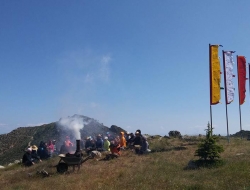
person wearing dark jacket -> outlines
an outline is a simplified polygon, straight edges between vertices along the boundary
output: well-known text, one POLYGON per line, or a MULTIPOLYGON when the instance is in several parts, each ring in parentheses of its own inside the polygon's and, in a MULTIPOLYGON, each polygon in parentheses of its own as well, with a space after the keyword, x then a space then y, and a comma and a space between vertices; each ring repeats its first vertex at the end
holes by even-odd
POLYGON ((29 166, 27 167, 34 165, 35 164, 32 159, 32 154, 31 156, 32 149, 30 148, 29 147, 23 156, 22 161, 22 162, 24 166, 29 166))
POLYGON ((87 137, 85 143, 85 147, 84 145, 85 149, 86 149, 91 146, 91 138, 89 137, 87 137))
POLYGON ((96 149, 99 151, 103 151, 103 147, 104 143, 100 134, 97 136, 96 145, 96 149))
POLYGON ((91 139, 89 144, 88 145, 88 146, 85 150, 87 154, 89 154, 94 150, 96 150, 96 144, 94 140, 95 139, 91 139))
POLYGON ((42 159, 48 159, 50 157, 46 144, 42 141, 41 141, 37 151, 38 156, 39 154, 40 159, 44 160, 42 159))
POLYGON ((145 136, 141 134, 141 130, 139 128, 136 132, 137 134, 137 131, 140 135, 142 139, 142 143, 140 153, 145 153, 150 151, 149 148, 149 144, 146 137, 145 136))
POLYGON ((40 162, 38 161, 42 162, 42 161, 37 153, 38 148, 36 147, 38 146, 34 145, 30 148, 32 148, 31 157, 34 162, 40 162))
POLYGON ((133 143, 135 150, 136 154, 139 154, 140 152, 141 147, 143 142, 142 138, 139 132, 137 131, 135 134, 135 139, 134 137, 133 143))

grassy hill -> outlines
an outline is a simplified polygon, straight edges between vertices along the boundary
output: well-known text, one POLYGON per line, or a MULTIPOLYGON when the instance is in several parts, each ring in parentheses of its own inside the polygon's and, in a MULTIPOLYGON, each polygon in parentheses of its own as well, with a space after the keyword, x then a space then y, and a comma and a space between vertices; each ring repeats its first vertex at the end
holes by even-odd
POLYGON ((6 164, 14 161, 15 160, 19 160, 21 159, 25 149, 28 146, 29 142, 37 143, 41 136, 43 136, 44 137, 42 139, 46 138, 55 137, 55 122, 50 124, 34 127, 21 127, 14 130, 7 134, 0 135, 0 164, 6 164))
POLYGON ((19 165, 12 166, 5 169, 0 170, 0 187, 5 190, 12 189, 97 189, 117 190, 118 189, 141 189, 145 190, 158 189, 210 189, 222 190, 235 189, 250 189, 250 142, 245 139, 241 139, 236 137, 232 137, 229 144, 226 138, 220 136, 218 144, 222 144, 225 150, 221 155, 225 165, 215 168, 210 168, 188 169, 187 166, 190 160, 197 159, 194 155, 197 145, 203 137, 190 137, 181 139, 158 137, 153 138, 149 137, 150 147, 153 153, 137 156, 130 150, 123 151, 121 157, 108 161, 97 161, 94 159, 89 160, 83 164, 79 172, 72 172, 71 167, 68 173, 64 174, 57 174, 55 166, 59 160, 58 156, 28 168, 24 168, 19 165), (43 177, 36 172, 44 169, 51 175, 48 177, 43 177))
MULTIPOLYGON (((32 145, 34 144, 38 146, 41 141, 47 142, 50 140, 57 140, 57 147, 60 147, 66 135, 73 137, 71 129, 66 130, 57 122, 53 122, 53 123, 41 125, 42 126, 28 127, 20 127, 14 130, 7 134, 0 135, 0 165, 4 165, 21 159, 25 149, 27 148, 28 144, 32 145)), ((83 138, 87 136, 94 136, 98 134, 105 134, 108 132, 111 134, 119 134, 120 131, 124 131, 123 129, 115 125, 113 125, 109 128, 100 123, 96 120, 85 116, 78 115, 74 115, 68 118, 73 118, 81 119, 87 123, 84 128, 80 130, 81 136, 83 138)))

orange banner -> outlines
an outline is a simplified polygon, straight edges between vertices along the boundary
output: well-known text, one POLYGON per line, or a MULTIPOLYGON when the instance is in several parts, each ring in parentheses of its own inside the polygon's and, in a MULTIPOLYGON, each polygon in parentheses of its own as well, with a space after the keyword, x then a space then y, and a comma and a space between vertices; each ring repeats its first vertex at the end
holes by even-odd
POLYGON ((210 45, 210 104, 213 105, 218 104, 220 100, 220 62, 218 54, 218 49, 219 45, 210 45))

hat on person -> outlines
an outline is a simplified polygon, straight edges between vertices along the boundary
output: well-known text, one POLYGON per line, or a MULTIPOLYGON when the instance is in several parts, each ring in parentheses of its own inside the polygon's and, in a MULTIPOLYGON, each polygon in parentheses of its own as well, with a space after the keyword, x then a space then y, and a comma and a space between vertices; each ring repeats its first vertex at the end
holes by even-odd
POLYGON ((108 139, 107 135, 106 137, 105 135, 104 139, 108 139))
POLYGON ((139 129, 135 131, 138 132, 141 134, 141 130, 139 129))
POLYGON ((31 149, 32 147, 32 150, 37 150, 38 149, 36 145, 32 145, 31 149))

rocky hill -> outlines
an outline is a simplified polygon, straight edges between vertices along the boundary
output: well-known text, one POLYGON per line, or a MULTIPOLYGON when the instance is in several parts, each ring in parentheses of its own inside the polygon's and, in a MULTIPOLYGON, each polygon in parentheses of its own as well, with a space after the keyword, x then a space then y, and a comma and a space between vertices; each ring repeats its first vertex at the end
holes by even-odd
POLYGON ((73 141, 80 138, 83 139, 88 136, 94 137, 98 134, 106 135, 107 133, 111 135, 118 135, 123 129, 115 125, 113 125, 109 128, 96 120, 85 116, 78 115, 74 115, 67 118, 61 118, 59 121, 39 126, 31 127, 20 127, 14 130, 7 134, 0 135, 0 165, 4 165, 12 162, 16 160, 20 160, 24 152, 28 145, 32 145, 34 144, 38 146, 41 141, 46 142, 50 140, 56 140, 57 144, 57 147, 60 147, 66 136, 70 136, 73 141))

